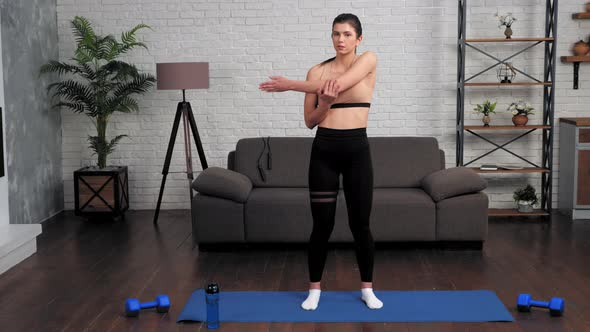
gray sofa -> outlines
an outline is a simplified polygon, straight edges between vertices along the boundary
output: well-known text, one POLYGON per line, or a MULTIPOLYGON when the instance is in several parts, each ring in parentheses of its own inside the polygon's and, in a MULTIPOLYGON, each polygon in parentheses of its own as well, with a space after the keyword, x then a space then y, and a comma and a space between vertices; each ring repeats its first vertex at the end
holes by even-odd
MULTIPOLYGON (((199 174, 191 186, 197 192, 192 201, 193 240, 201 247, 214 244, 247 243, 303 243, 308 241, 312 227, 308 186, 308 167, 313 137, 269 137, 270 149, 266 147, 262 138, 247 138, 238 140, 235 151, 230 152, 228 158, 228 168, 210 167, 199 174)), ((374 189, 371 219, 371 228, 375 242, 465 242, 474 243, 480 248, 487 235, 488 210, 488 197, 482 190, 486 188, 486 181, 474 171, 463 167, 445 169, 444 152, 439 149, 436 139, 429 137, 369 137, 374 173, 374 189)), ((336 224, 329 242, 352 242, 353 238, 348 227, 345 198, 341 187, 337 201, 336 224)))

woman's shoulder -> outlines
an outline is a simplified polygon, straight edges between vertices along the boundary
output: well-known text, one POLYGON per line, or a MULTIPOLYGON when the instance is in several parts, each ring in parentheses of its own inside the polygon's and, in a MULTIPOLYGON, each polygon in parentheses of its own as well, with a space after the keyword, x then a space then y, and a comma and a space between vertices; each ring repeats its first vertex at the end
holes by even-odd
POLYGON ((319 63, 313 66, 308 70, 311 72, 313 72, 321 70, 322 68, 325 64, 322 62, 323 63, 319 63))
POLYGON ((320 63, 315 65, 308 70, 308 77, 315 79, 321 76, 323 70, 325 65, 325 63, 320 63))
POLYGON ((354 62, 363 67, 368 69, 371 73, 376 68, 377 64, 377 57, 375 53, 371 51, 365 51, 365 52, 357 56, 357 57, 354 62))
POLYGON ((376 53, 372 51, 366 51, 357 57, 360 58, 364 58, 368 59, 372 61, 376 61, 377 57, 376 53))

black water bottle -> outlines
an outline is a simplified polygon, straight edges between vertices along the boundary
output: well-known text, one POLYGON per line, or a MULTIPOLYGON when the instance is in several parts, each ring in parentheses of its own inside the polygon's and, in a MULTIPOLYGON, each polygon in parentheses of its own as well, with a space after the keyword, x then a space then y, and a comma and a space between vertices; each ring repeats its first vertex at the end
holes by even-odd
POLYGON ((215 329, 219 327, 219 287, 217 283, 212 283, 207 286, 206 293, 206 300, 207 322, 207 327, 210 329, 215 329))

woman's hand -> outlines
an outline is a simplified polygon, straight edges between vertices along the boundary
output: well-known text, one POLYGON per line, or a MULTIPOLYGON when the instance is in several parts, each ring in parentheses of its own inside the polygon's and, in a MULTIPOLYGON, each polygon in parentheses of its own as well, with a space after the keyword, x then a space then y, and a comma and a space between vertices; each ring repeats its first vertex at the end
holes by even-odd
POLYGON ((329 108, 334 102, 338 96, 339 90, 340 88, 336 80, 327 80, 322 87, 317 90, 318 99, 318 103, 319 107, 324 107, 329 108))
POLYGON ((264 82, 259 85, 259 89, 268 92, 282 92, 290 90, 290 80, 284 77, 280 76, 270 76, 271 81, 264 82))

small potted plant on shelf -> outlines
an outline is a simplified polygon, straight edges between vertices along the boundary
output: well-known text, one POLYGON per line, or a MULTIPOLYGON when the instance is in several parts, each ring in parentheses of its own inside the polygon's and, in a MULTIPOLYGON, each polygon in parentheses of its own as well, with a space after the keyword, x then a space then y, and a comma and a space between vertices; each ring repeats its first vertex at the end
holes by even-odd
POLYGON ((96 34, 88 20, 77 15, 71 22, 77 46, 70 63, 53 60, 42 66, 40 70, 41 74, 55 73, 66 78, 48 86, 48 92, 53 92, 53 96, 59 98, 59 102, 53 107, 64 107, 76 113, 83 113, 91 119, 97 131, 97 136, 88 136, 89 146, 97 157, 97 166, 84 167, 74 171, 75 215, 94 216, 122 216, 129 206, 127 166, 115 166, 107 164, 107 156, 112 153, 118 142, 127 135, 119 135, 107 141, 107 126, 114 112, 130 113, 139 110, 139 105, 133 96, 145 93, 154 85, 155 79, 152 75, 140 72, 135 66, 118 59, 136 47, 148 48, 144 44, 136 40, 136 32, 141 29, 150 27, 144 24, 139 24, 130 30, 121 34, 121 42, 111 35, 103 36, 96 34))
POLYGON ((512 16, 512 13, 507 13, 504 15, 499 15, 498 12, 494 15, 498 20, 499 21, 498 26, 500 29, 503 25, 504 26, 506 27, 504 33, 506 37, 506 39, 510 39, 513 33, 511 27, 511 26, 517 19, 512 16))
POLYGON ((491 120, 489 116, 490 114, 495 113, 496 102, 492 103, 490 100, 486 99, 483 104, 477 104, 474 110, 476 113, 480 113, 483 114, 482 122, 484 123, 484 126, 489 126, 489 124, 491 120))
POLYGON ((515 126, 525 126, 528 121, 528 115, 532 115, 535 113, 533 112, 534 108, 529 104, 521 101, 511 103, 507 109, 513 115, 512 120, 515 126))
POLYGON ((523 188, 520 188, 514 191, 513 199, 517 204, 519 212, 532 212, 534 207, 538 202, 538 197, 534 188, 528 183, 527 186, 523 188))

